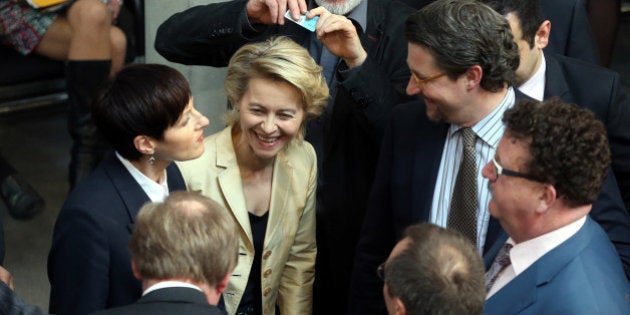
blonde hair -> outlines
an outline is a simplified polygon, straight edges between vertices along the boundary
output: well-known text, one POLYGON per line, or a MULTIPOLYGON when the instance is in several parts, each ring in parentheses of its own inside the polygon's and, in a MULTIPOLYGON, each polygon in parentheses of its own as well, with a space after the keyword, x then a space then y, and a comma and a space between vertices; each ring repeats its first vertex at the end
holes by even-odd
MULTIPOLYGON (((224 122, 228 125, 233 125, 239 122, 239 115, 234 105, 244 96, 251 78, 260 78, 283 81, 293 86, 300 92, 302 105, 307 119, 319 116, 326 105, 329 97, 329 91, 322 72, 322 67, 316 63, 305 49, 287 37, 277 36, 262 42, 254 43, 242 46, 233 56, 229 62, 225 84, 225 91, 233 109, 225 115, 224 122)), ((305 119, 302 123, 300 130, 297 136, 299 140, 304 138, 305 119)))
POLYGON ((163 280, 175 278, 191 279, 197 282, 215 286, 236 266, 238 255, 238 230, 234 220, 226 209, 212 200, 197 193, 181 191, 172 193, 163 203, 148 203, 143 206, 137 216, 134 230, 131 236, 129 247, 134 264, 142 279, 150 279, 163 280))

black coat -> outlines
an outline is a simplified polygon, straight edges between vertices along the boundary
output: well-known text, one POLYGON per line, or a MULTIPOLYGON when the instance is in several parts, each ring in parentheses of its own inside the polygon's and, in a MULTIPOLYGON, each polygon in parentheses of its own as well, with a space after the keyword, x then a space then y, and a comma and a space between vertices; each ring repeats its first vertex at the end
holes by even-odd
MULTIPOLYGON (((603 122, 607 130, 612 156, 612 168, 618 183, 626 208, 630 210, 630 100, 620 87, 620 79, 619 74, 606 68, 579 60, 553 54, 545 53, 546 65, 544 99, 557 96, 567 103, 572 103, 591 110, 599 120, 603 122)), ((630 265, 630 260, 625 264, 630 265)))
POLYGON ((148 293, 140 298, 136 303, 121 307, 105 310, 93 314, 96 315, 170 315, 179 314, 221 315, 226 314, 215 306, 208 304, 205 295, 196 289, 183 287, 170 287, 156 290, 148 293))
MULTIPOLYGON (((149 202, 149 198, 132 176, 113 153, 108 155, 104 159, 88 178, 80 183, 69 195, 62 208, 55 224, 51 249, 48 258, 48 275, 51 286, 50 307, 49 312, 56 314, 85 314, 102 309, 130 304, 136 301, 142 295, 141 283, 133 276, 128 245, 137 214, 144 203, 149 202)), ((185 183, 176 165, 173 163, 166 168, 169 191, 186 190, 185 183)))

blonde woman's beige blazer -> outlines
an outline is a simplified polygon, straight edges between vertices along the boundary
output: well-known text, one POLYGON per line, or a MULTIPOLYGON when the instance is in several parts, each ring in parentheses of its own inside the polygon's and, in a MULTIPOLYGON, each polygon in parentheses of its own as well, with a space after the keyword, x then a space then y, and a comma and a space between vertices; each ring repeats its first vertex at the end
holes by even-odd
MULTIPOLYGON (((316 155, 311 145, 305 141, 293 141, 277 155, 274 164, 270 207, 262 257, 261 275, 263 310, 264 315, 275 314, 275 305, 278 304, 281 314, 312 314, 312 290, 316 252, 315 225, 316 167, 316 155)), ((238 305, 246 286, 254 257, 254 249, 250 224, 239 170, 231 136, 232 128, 228 127, 204 140, 205 150, 202 156, 194 160, 178 164, 189 191, 198 191, 223 205, 231 214, 238 224, 240 237, 238 263, 230 278, 224 297, 228 314, 235 314, 238 305)))

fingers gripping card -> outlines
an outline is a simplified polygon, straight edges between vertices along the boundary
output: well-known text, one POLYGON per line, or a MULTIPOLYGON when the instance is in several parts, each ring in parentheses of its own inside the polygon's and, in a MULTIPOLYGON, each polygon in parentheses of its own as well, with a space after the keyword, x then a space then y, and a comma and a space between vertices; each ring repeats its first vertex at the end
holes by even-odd
POLYGON ((298 20, 294 20, 291 16, 290 11, 287 11, 284 16, 291 21, 303 27, 312 32, 314 32, 316 28, 317 21, 319 18, 319 16, 315 16, 309 19, 305 16, 309 13, 301 14, 298 20))

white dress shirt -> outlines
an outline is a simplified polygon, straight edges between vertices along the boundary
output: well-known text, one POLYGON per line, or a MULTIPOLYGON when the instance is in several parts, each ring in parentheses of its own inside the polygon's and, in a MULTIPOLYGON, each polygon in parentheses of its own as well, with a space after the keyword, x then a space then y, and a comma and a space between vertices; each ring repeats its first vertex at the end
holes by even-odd
POLYGON ((195 289, 201 292, 204 292, 199 287, 190 283, 183 282, 179 281, 163 281, 155 284, 146 289, 142 294, 142 296, 143 296, 151 292, 159 289, 177 287, 182 287, 195 289))
MULTIPOLYGON (((515 104, 515 91, 510 87, 502 100, 493 111, 472 127, 477 137, 475 145, 476 151, 476 161, 478 172, 477 186, 478 194, 477 249, 482 253, 490 217, 488 210, 488 206, 491 196, 488 187, 488 180, 482 177, 481 170, 495 155, 496 148, 505 130, 505 126, 502 120, 504 112, 515 104)), ((461 133, 456 132, 462 127, 455 125, 451 125, 448 131, 439 169, 433 197, 430 222, 442 227, 447 227, 449 211, 455 182, 463 154, 463 141, 461 133)))
POLYGON ((564 242, 579 231, 586 222, 586 216, 585 216, 571 223, 553 231, 542 235, 535 238, 515 245, 511 237, 506 241, 514 245, 510 251, 510 259, 511 263, 498 277, 490 290, 487 294, 486 299, 489 298, 537 261, 540 258, 564 242))
POLYGON ((164 170, 164 174, 159 183, 157 183, 145 175, 141 172, 129 161, 123 157, 117 152, 115 152, 116 156, 147 195, 152 202, 162 202, 169 194, 166 169, 164 170))
POLYGON ((533 76, 528 80, 520 86, 518 88, 521 92, 541 102, 544 98, 544 91, 546 82, 545 78, 546 70, 546 60, 543 53, 542 56, 542 61, 540 66, 533 76))

